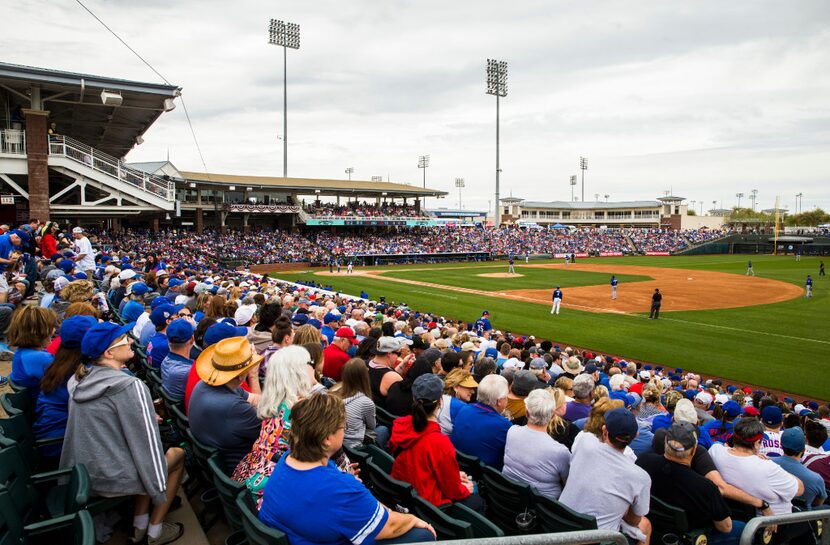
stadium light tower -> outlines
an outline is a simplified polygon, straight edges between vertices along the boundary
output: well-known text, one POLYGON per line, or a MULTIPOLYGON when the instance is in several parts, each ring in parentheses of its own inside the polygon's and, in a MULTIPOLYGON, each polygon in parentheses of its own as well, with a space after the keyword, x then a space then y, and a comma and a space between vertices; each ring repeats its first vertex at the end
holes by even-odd
POLYGON ((284 154, 283 177, 287 178, 287 48, 299 49, 300 45, 300 25, 292 23, 287 23, 281 20, 271 19, 269 29, 269 44, 275 45, 283 47, 284 53, 284 98, 283 133, 282 137, 283 141, 284 154))
POLYGON ((610 196, 609 194, 605 194, 604 196, 606 204, 608 201, 610 196))
POLYGON ((692 210, 695 211, 695 209, 697 201, 695 200, 691 200, 692 210))
POLYGON ((752 210, 755 211, 758 191, 757 189, 752 189, 750 193, 750 198, 752 202, 752 210))
POLYGON ((600 193, 599 195, 599 193, 595 193, 595 202, 599 202, 600 193))
POLYGON ((735 194, 738 200, 737 207, 740 208, 741 200, 745 195, 744 193, 740 192, 735 194))
POLYGON ((572 175, 571 177, 570 175, 571 196, 571 202, 575 201, 574 200, 574 188, 577 184, 577 177, 576 175, 572 175))
POLYGON ((426 188, 426 181, 425 183, 426 175, 426 170, 429 166, 430 155, 424 155, 420 156, 419 155, 418 168, 423 170, 423 187, 426 188))
POLYGON ((796 195, 796 205, 795 209, 797 214, 801 213, 803 197, 803 193, 801 192, 797 194, 796 195))
POLYGON ((583 157, 580 157, 579 165, 582 172, 582 185, 581 198, 584 203, 585 198, 585 194, 584 177, 585 170, 587 170, 587 158, 583 157))
POLYGON ((500 199, 499 201, 500 167, 499 142, 500 130, 499 117, 500 113, 499 106, 499 101, 501 97, 506 97, 508 89, 507 83, 508 71, 508 65, 506 61, 500 61, 493 59, 487 59, 486 74, 486 94, 493 95, 496 97, 496 176, 495 199, 495 211, 494 224, 496 228, 500 227, 500 199))
POLYGON ((348 179, 351 180, 351 175, 354 171, 354 167, 349 167, 345 169, 345 173, 348 175, 348 179))
POLYGON ((458 207, 460 211, 461 209, 461 191, 465 186, 465 182, 463 178, 455 178, 455 187, 458 188, 458 196, 459 194, 458 202, 458 207))

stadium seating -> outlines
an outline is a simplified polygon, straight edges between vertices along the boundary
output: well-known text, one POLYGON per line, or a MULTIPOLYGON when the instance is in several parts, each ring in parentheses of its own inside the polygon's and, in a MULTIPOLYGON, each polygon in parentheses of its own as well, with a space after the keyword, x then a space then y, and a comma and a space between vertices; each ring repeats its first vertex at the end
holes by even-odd
POLYGON ((247 490, 244 484, 232 479, 224 472, 219 454, 217 453, 208 458, 207 463, 212 475, 214 484, 218 492, 220 498, 226 521, 233 530, 239 530, 242 526, 239 508, 236 504, 236 499, 240 493, 247 490))
POLYGON ((597 523, 594 517, 585 515, 578 513, 561 503, 549 497, 543 495, 534 490, 532 494, 533 509, 538 517, 538 522, 542 531, 547 532, 557 532, 597 529, 597 523))
POLYGON ((255 503, 250 493, 246 489, 237 496, 235 501, 241 515, 241 521, 247 541, 251 545, 290 545, 287 536, 282 532, 266 525, 259 520, 257 508, 255 503))
POLYGON ((533 504, 531 487, 504 476, 500 471, 485 465, 482 470, 481 493, 487 504, 487 511, 489 518, 493 521, 509 535, 532 533, 523 523, 528 517, 533 518, 531 511, 533 504))
POLYGON ((697 545, 705 545, 707 533, 711 531, 711 528, 700 528, 694 529, 690 527, 685 511, 681 509, 668 504, 653 495, 650 500, 650 509, 648 517, 653 527, 653 539, 658 539, 662 540, 663 536, 670 533, 681 536, 685 543, 697 545))
POLYGON ((367 463, 368 474, 366 479, 371 483, 371 487, 374 495, 379 501, 390 508, 403 512, 409 511, 412 506, 412 496, 413 490, 410 484, 392 478, 389 474, 370 459, 367 463))

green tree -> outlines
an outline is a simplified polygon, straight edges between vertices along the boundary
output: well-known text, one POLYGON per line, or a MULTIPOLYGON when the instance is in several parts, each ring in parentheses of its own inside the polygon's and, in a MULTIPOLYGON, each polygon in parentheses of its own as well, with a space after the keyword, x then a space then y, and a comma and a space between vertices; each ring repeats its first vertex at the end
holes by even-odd
POLYGON ((795 226, 812 227, 830 222, 830 215, 820 208, 816 208, 802 213, 786 217, 785 222, 787 226, 795 226))

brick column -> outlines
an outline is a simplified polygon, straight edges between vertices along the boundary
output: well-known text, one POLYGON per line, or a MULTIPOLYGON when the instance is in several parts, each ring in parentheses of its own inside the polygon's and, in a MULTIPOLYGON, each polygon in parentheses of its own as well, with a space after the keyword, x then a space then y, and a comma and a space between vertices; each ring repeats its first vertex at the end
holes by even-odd
POLYGON ((195 216, 195 224, 196 232, 199 234, 203 233, 204 225, 204 213, 203 208, 197 208, 195 216))
POLYGON ((29 217, 38 219, 44 222, 50 219, 48 163, 48 136, 47 131, 48 111, 27 109, 22 109, 26 119, 26 145, 28 169, 29 217))

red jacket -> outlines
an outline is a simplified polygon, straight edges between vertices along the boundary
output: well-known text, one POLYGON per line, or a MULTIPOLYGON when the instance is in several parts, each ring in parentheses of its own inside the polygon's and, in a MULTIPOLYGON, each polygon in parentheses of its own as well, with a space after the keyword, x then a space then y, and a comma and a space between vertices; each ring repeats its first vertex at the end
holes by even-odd
POLYGON ((51 259, 52 255, 57 254, 57 243, 55 237, 50 233, 46 233, 41 239, 41 256, 46 259, 51 259))
POLYGON ((414 430, 411 415, 394 420, 389 446, 396 457, 391 474, 393 478, 412 484, 420 496, 434 505, 439 506, 467 498, 471 493, 461 482, 460 471, 455 454, 455 449, 448 437, 442 433, 439 425, 435 422, 429 421, 425 429, 419 433, 414 430))
POLYGON ((346 363, 352 358, 338 346, 334 344, 331 344, 323 350, 324 357, 323 370, 323 375, 340 383, 342 376, 342 370, 346 363))

